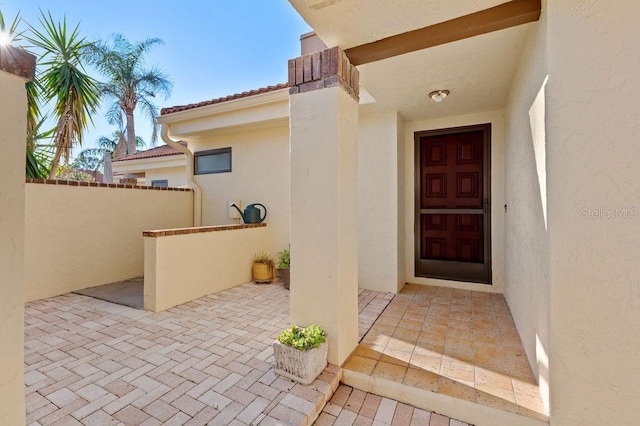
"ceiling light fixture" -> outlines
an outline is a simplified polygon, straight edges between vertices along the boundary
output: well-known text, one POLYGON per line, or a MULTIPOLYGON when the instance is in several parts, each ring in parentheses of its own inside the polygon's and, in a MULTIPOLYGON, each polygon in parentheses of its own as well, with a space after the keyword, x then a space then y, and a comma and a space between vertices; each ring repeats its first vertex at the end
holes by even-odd
POLYGON ((429 97, 438 103, 442 102, 450 93, 450 91, 448 90, 437 90, 430 93, 429 92, 429 97))

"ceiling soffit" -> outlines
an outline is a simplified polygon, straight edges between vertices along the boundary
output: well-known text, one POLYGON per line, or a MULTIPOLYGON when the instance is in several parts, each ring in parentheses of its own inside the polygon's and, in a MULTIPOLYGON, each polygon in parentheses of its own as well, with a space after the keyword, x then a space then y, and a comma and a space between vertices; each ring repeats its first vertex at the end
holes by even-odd
POLYGON ((290 0, 291 4, 303 18, 314 30, 327 46, 339 46, 344 49, 365 44, 460 17, 505 3, 505 0, 348 0, 290 0))

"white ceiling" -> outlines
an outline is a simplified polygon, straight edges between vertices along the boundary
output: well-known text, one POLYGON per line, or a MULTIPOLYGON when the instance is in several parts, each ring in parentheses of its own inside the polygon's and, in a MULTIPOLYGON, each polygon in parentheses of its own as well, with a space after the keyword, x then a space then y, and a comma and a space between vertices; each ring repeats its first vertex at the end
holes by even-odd
POLYGON ((504 108, 516 68, 528 35, 534 23, 523 25, 406 54, 359 66, 361 84, 377 102, 363 106, 362 112, 384 110, 398 110, 405 120, 410 121, 496 110, 504 108), (440 89, 450 90, 451 94, 442 103, 436 103, 428 97, 428 93, 440 89))
POLYGON ((329 47, 338 46, 344 49, 378 40, 394 35, 421 28, 505 3, 508 0, 289 0, 295 9, 329 47))

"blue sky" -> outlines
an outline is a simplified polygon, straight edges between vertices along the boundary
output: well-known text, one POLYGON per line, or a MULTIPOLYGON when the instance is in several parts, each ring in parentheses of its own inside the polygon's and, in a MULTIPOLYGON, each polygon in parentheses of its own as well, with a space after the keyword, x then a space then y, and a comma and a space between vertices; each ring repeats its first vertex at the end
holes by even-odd
MULTIPOLYGON (((159 0, 155 1, 129 0, 94 1, 90 0, 0 0, 0 9, 9 20, 19 11, 24 20, 37 26, 39 10, 49 10, 56 20, 66 15, 68 24, 80 23, 80 31, 90 39, 104 38, 114 33, 121 33, 134 42, 151 36, 161 38, 166 44, 156 48, 148 58, 148 65, 157 65, 167 73, 174 83, 173 94, 168 100, 158 99, 155 103, 161 107, 196 102, 287 81, 287 60, 299 55, 299 36, 311 30, 286 0, 159 0)), ((83 147, 91 147, 99 136, 111 134, 115 129, 108 125, 101 113, 94 118, 95 128, 89 129, 83 147)), ((150 131, 143 117, 137 118, 136 131, 149 143, 150 131)))

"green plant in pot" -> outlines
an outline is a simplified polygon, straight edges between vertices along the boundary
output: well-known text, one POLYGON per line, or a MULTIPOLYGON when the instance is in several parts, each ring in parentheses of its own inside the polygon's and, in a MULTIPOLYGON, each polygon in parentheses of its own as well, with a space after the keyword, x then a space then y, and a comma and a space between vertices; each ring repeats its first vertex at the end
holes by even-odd
POLYGON ((273 279, 274 261, 272 257, 263 252, 262 252, 254 256, 253 264, 252 269, 252 273, 254 282, 259 283, 271 283, 273 279))
POLYGON ((290 250, 284 250, 278 253, 278 257, 277 266, 280 272, 284 288, 286 289, 290 289, 290 250))
POLYGON ((327 365, 327 356, 328 346, 325 333, 319 326, 298 327, 294 325, 289 328, 282 331, 273 344, 275 362, 276 363, 274 372, 281 376, 298 382, 307 385, 314 381, 327 365))

